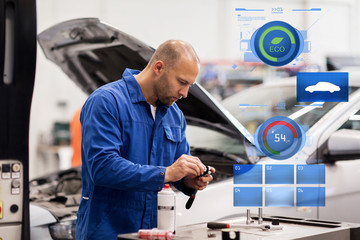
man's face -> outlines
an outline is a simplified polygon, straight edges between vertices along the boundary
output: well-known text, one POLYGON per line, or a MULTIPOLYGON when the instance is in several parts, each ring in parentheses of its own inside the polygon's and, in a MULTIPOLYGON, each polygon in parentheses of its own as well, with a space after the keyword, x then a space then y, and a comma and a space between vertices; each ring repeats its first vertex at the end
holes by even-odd
POLYGON ((155 85, 155 92, 159 100, 164 104, 168 106, 172 105, 174 102, 183 97, 186 98, 190 87, 194 83, 199 72, 199 68, 198 64, 194 61, 190 61, 185 58, 181 58, 178 63, 177 63, 172 68, 168 67, 162 75, 158 80, 155 85))

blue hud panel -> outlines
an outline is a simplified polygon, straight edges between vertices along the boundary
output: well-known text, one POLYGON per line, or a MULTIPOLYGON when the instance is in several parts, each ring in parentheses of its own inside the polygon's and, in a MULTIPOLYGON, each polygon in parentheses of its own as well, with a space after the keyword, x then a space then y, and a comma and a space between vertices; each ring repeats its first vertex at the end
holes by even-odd
POLYGON ((262 187, 234 187, 234 203, 233 203, 235 207, 261 207, 262 205, 262 187))
POLYGON ((234 178, 234 184, 262 184, 262 165, 235 165, 233 166, 234 178))
POLYGON ((298 72, 297 75, 297 102, 347 102, 348 100, 349 83, 348 78, 348 72, 298 72))
POLYGON ((293 207, 294 205, 294 187, 266 187, 265 190, 265 206, 268 207, 293 207))
POLYGON ((296 194, 297 202, 296 206, 301 207, 314 207, 325 206, 325 187, 297 187, 296 194))
POLYGON ((254 55, 253 52, 245 52, 244 55, 244 62, 261 62, 261 60, 254 55))
POLYGON ((265 184, 294 184, 294 165, 287 165, 276 164, 272 165, 265 165, 265 184))
POLYGON ((325 166, 324 164, 320 164, 308 165, 304 164, 306 165, 296 165, 296 171, 297 169, 296 176, 296 183, 299 184, 325 184, 325 166))

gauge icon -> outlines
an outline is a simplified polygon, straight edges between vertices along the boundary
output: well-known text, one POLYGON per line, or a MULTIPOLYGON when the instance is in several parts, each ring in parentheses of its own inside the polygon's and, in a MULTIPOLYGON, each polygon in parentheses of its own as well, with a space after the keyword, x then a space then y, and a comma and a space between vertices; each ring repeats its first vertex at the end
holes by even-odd
POLYGON ((289 24, 285 22, 279 21, 273 21, 267 23, 255 31, 251 38, 251 48, 253 53, 261 60, 266 64, 273 66, 282 66, 287 64, 294 60, 302 52, 304 44, 304 41, 300 32, 289 24))
POLYGON ((255 136, 255 144, 257 148, 267 156, 273 159, 280 160, 288 159, 300 151, 303 147, 305 143, 306 137, 303 128, 290 118, 285 117, 281 116, 277 116, 267 120, 256 129, 255 136))

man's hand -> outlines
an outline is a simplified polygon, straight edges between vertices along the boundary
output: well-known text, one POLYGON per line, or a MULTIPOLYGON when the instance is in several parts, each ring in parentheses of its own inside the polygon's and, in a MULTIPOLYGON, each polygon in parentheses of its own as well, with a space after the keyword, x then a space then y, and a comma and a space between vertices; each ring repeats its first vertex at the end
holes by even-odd
MULTIPOLYGON (((198 190, 202 190, 206 188, 207 186, 213 179, 212 175, 208 174, 202 177, 186 176, 184 179, 184 183, 186 187, 191 188, 198 190)), ((215 168, 211 167, 210 171, 212 172, 210 173, 215 173, 215 168)))
POLYGON ((202 163, 199 158, 184 154, 178 158, 172 165, 166 168, 165 179, 165 183, 168 182, 175 182, 185 177, 186 176, 191 177, 193 178, 198 177, 204 173, 205 166, 202 163))

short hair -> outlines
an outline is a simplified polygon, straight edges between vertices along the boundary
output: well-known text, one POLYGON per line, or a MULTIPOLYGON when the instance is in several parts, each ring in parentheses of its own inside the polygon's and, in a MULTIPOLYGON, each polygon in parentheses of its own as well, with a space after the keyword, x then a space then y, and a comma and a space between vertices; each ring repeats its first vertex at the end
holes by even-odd
POLYGON ((197 62, 197 63, 201 63, 193 47, 188 43, 184 41, 180 40, 167 40, 159 46, 153 55, 148 64, 150 66, 152 66, 156 61, 160 60, 164 61, 165 65, 169 67, 173 67, 179 61, 181 57, 185 55, 190 59, 197 62))

